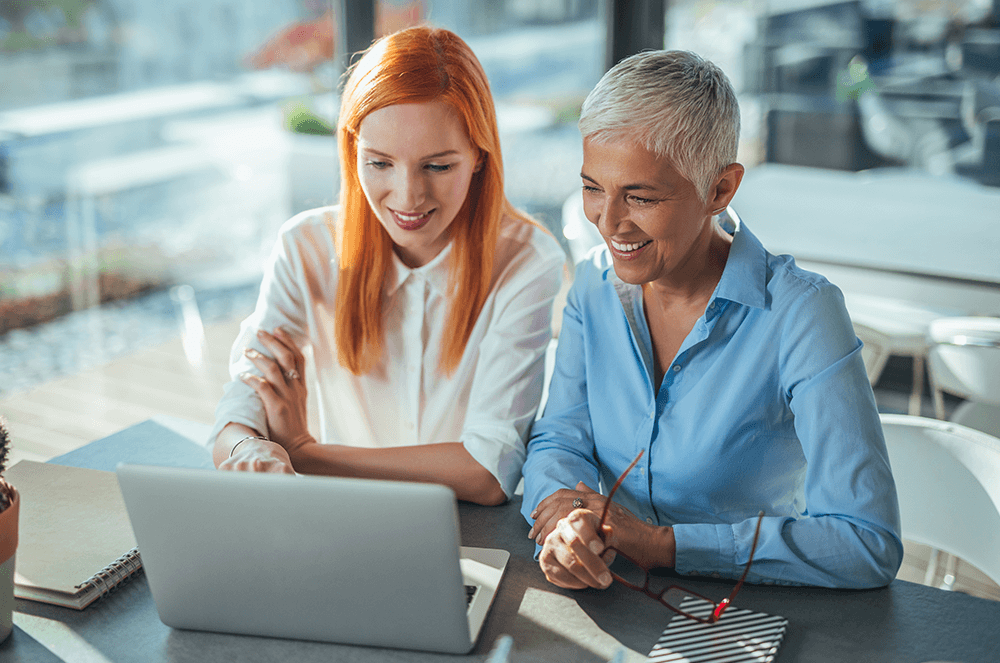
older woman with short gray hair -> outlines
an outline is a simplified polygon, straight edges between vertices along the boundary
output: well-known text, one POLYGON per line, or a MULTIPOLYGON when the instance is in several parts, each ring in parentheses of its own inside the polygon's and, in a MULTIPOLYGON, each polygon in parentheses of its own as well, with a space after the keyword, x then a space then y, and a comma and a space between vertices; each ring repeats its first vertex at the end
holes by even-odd
POLYGON ((800 269, 790 256, 769 254, 745 224, 724 229, 717 220, 740 186, 745 168, 736 161, 740 119, 735 92, 721 69, 693 53, 657 50, 632 56, 610 70, 585 100, 580 124, 584 148, 582 177, 584 212, 606 241, 580 263, 566 304, 546 409, 533 428, 526 461, 523 512, 540 547, 539 563, 550 581, 566 588, 607 587, 613 580, 608 566, 616 550, 646 569, 666 567, 681 573, 739 578, 753 557, 747 581, 842 587, 882 586, 893 580, 902 558, 897 499, 875 402, 841 292, 820 275, 800 269), (608 489, 640 453, 638 465, 626 476, 601 524, 608 489))

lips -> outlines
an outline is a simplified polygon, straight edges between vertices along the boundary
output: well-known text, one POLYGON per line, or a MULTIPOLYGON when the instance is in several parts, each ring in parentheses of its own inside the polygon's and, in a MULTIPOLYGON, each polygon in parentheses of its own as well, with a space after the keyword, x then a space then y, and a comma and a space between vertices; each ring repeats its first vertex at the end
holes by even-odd
POLYGON ((424 226, 431 218, 434 210, 418 213, 406 213, 390 209, 389 211, 396 225, 402 229, 409 231, 416 230, 424 226))

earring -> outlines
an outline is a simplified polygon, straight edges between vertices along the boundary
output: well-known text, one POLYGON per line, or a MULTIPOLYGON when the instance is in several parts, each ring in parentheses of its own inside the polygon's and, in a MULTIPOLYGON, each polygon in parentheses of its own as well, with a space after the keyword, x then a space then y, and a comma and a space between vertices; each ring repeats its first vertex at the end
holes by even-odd
POLYGON ((724 207, 716 210, 712 212, 712 215, 715 216, 720 214, 728 208, 724 207))

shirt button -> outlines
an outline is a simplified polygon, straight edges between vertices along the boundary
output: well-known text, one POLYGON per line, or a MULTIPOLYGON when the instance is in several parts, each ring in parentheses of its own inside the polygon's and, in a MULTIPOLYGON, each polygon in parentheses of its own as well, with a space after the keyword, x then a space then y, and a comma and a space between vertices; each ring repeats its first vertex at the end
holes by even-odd
POLYGON ((710 575, 714 578, 721 578, 721 576, 718 572, 714 572, 710 575))
POLYGON ((714 309, 716 305, 714 301, 712 301, 709 306, 710 309, 714 309))
POLYGON ((646 520, 647 524, 651 524, 653 523, 653 519, 651 517, 647 517, 646 520))
POLYGON ((414 430, 415 425, 411 422, 406 422, 405 426, 407 430, 411 431, 414 430))
POLYGON ((681 370, 681 366, 677 364, 676 363, 673 367, 673 371, 675 372, 679 372, 681 370))

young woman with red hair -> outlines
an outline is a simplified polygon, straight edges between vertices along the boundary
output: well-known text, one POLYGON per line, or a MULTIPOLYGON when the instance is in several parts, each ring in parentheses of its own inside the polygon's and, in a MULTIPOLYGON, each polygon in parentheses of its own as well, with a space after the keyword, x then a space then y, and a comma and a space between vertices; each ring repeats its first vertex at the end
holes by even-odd
POLYGON ((504 194, 500 146, 491 94, 483 69, 467 45, 450 31, 420 27, 405 30, 378 40, 353 67, 343 93, 338 128, 341 174, 340 206, 307 211, 285 223, 266 271, 255 312, 244 322, 232 352, 230 381, 215 414, 214 461, 220 469, 291 472, 434 482, 451 486, 460 499, 485 504, 499 504, 514 492, 525 456, 524 441, 540 401, 544 353, 551 334, 552 303, 561 282, 564 254, 553 237, 511 206, 504 194), (315 371, 309 386, 317 390, 321 428, 319 441, 307 429, 304 347, 312 349, 315 371))

